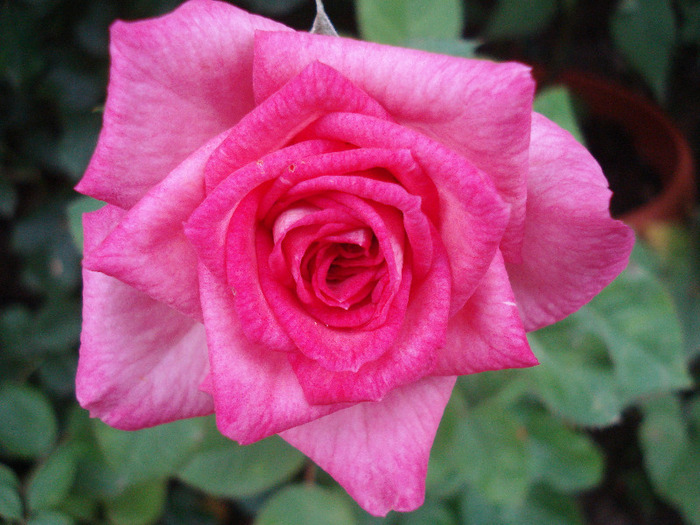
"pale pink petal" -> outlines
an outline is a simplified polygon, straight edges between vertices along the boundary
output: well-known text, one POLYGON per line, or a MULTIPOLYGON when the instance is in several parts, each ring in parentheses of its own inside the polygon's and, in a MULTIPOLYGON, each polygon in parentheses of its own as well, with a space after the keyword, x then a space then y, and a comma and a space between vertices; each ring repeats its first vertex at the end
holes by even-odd
POLYGON ((533 118, 532 140, 526 225, 522 264, 507 264, 507 269, 526 330, 534 330, 557 321, 577 310, 614 279, 626 266, 634 241, 633 231, 621 222, 610 218, 608 207, 611 193, 601 169, 591 155, 570 134, 536 113, 533 118))
POLYGON ((285 354, 260 345, 251 343, 243 332, 230 291, 210 273, 204 265, 200 265, 201 296, 208 341, 212 376, 204 383, 214 398, 218 429, 225 435, 241 444, 248 444, 290 428, 313 420, 345 407, 345 405, 313 406, 308 403, 285 354))
POLYGON ((507 260, 518 260, 525 218, 526 186, 530 125, 534 83, 527 67, 521 64, 470 60, 334 37, 298 33, 288 34, 262 31, 256 34, 254 73, 255 101, 262 101, 305 67, 311 61, 318 60, 334 68, 383 105, 398 123, 420 131, 463 155, 492 178, 501 196, 512 207, 509 225, 501 245, 507 260))
POLYGON ((206 0, 192 0, 166 16, 138 22, 116 22, 111 29, 110 55, 112 60, 103 128, 96 151, 85 175, 76 189, 81 192, 124 208, 129 208, 191 153, 212 138, 235 124, 254 107, 252 83, 253 37, 255 30, 288 31, 286 27, 272 21, 252 15, 225 3, 206 0))
MULTIPOLYGON (((84 269, 83 314, 83 326, 76 386, 78 401, 94 417, 98 417, 110 425, 122 429, 136 429, 168 422, 179 419, 210 414, 213 410, 212 398, 197 388, 208 372, 207 349, 203 326, 112 277, 84 269)), ((112 226, 120 214, 115 207, 109 206, 84 216, 85 245, 88 250, 94 247, 112 226)))
POLYGON ((529 346, 505 268, 502 255, 498 253, 477 289, 461 310, 451 318, 447 329, 446 344, 439 350, 436 365, 432 373, 436 375, 463 375, 492 370, 533 366, 538 363, 529 346))
POLYGON ((184 233, 183 224, 204 198, 204 167, 211 153, 224 137, 220 135, 195 152, 160 183, 150 190, 138 204, 132 208, 102 243, 86 253, 83 266, 87 269, 112 276, 127 284, 195 319, 201 321, 201 308, 199 300, 196 253, 184 233))
POLYGON ((429 454, 438 426, 455 381, 452 377, 426 379, 394 390, 380 402, 362 403, 317 420, 281 433, 283 438, 312 459, 338 481, 357 502, 372 515, 384 516, 391 510, 412 511, 423 503, 429 454))

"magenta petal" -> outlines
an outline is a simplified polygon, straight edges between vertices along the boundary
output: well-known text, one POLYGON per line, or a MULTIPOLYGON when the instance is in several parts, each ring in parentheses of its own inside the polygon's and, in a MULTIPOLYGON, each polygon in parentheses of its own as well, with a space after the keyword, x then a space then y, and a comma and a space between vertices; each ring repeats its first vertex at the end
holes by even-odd
MULTIPOLYGON (((258 256, 260 287, 274 314, 275 321, 294 342, 300 353, 319 361, 325 369, 341 371, 346 370, 355 371, 365 363, 379 357, 393 344, 402 324, 411 285, 411 271, 405 266, 402 274, 397 276, 398 287, 386 315, 386 320, 381 326, 364 330, 359 329, 347 330, 326 325, 310 315, 306 308, 291 290, 274 279, 266 262, 272 248, 264 233, 258 234, 258 256)), ((315 368, 320 365, 313 360, 315 368)), ((330 385, 319 385, 320 389, 330 385)), ((364 391, 361 399, 366 399, 364 391)), ((230 274, 236 279, 238 275, 230 274)), ((377 398, 375 393, 371 398, 377 398)))
POLYGON ((242 331, 232 296, 227 288, 207 270, 202 264, 200 270, 201 293, 211 368, 211 379, 205 384, 214 398, 218 429, 225 435, 243 444, 248 444, 295 426, 306 423, 344 407, 344 405, 314 407, 308 403, 284 354, 250 342, 242 331))
POLYGON ((208 191, 214 188, 226 177, 235 170, 259 158, 288 144, 295 135, 320 116, 330 112, 345 111, 369 115, 383 119, 388 118, 385 110, 374 100, 333 69, 320 62, 311 62, 292 79, 250 113, 232 130, 230 135, 213 155, 207 170, 206 182, 208 191))
MULTIPOLYGON (((377 359, 366 363, 357 372, 344 371, 334 372, 323 367, 299 353, 290 353, 289 358, 307 398, 311 403, 330 403, 380 400, 394 388, 416 381, 432 373, 440 347, 444 346, 448 322, 450 287, 450 275, 448 263, 443 247, 436 242, 435 260, 430 272, 423 281, 412 283, 411 299, 406 308, 402 326, 390 349, 377 359)), ((411 267, 409 258, 407 267, 411 267)))
POLYGON ((337 113, 322 117, 308 128, 307 133, 314 137, 347 142, 365 148, 381 148, 410 149, 414 158, 438 189, 441 213, 436 227, 447 251, 450 262, 453 284, 451 309, 453 314, 462 307, 482 278, 497 250, 508 222, 509 208, 502 201, 489 179, 461 156, 420 134, 391 122, 362 115, 337 113))
POLYGON ((269 252, 261 258, 257 246, 258 227, 256 219, 257 205, 261 191, 258 189, 247 196, 238 204, 228 230, 225 243, 220 249, 225 255, 228 273, 224 279, 216 276, 218 281, 228 283, 228 293, 233 296, 238 318, 245 336, 253 343, 261 345, 271 350, 290 351, 295 349, 289 334, 280 325, 274 314, 260 278, 261 271, 272 273, 268 270, 269 252))
POLYGON ((455 381, 452 377, 442 378, 429 378, 394 390, 380 402, 361 403, 317 420, 281 433, 283 438, 312 459, 338 481, 363 508, 373 515, 384 516, 391 510, 412 511, 423 503, 429 454, 438 426, 455 381))
POLYGON ((591 155, 568 133, 538 114, 534 114, 533 125, 526 225, 522 264, 507 264, 507 268, 525 328, 529 331, 551 324, 577 310, 614 279, 626 266, 634 241, 633 231, 621 222, 610 218, 608 207, 611 193, 601 169, 591 155))
POLYGON ((499 252, 475 292, 460 311, 450 319, 447 330, 446 344, 438 351, 437 362, 432 374, 439 375, 463 375, 492 370, 533 366, 538 363, 529 346, 505 268, 502 256, 499 252))
MULTIPOLYGON (((226 279, 225 257, 223 248, 231 217, 240 201, 249 193, 262 184, 276 178, 293 163, 302 161, 307 157, 344 148, 332 141, 312 140, 295 144, 274 152, 255 162, 250 163, 233 173, 213 190, 194 212, 185 225, 186 235, 197 251, 199 259, 219 278, 226 279)), ((212 166, 210 157, 208 167, 212 166)))
POLYGON ((254 85, 256 101, 263 100, 300 71, 309 62, 319 60, 335 69, 381 104, 398 123, 423 133, 462 155, 491 177, 501 196, 511 206, 511 215, 501 247, 507 260, 519 261, 525 217, 530 124, 534 84, 527 66, 515 63, 497 63, 480 60, 470 60, 340 38, 298 33, 279 33, 260 31, 255 38, 254 85))
POLYGON ((76 189, 81 192, 124 208, 129 208, 191 153, 212 138, 235 124, 254 107, 252 84, 253 36, 256 30, 288 31, 285 26, 250 14, 225 3, 206 0, 195 0, 186 3, 169 15, 139 22, 116 22, 111 29, 110 55, 112 60, 103 127, 96 150, 85 175, 76 189))
MULTIPOLYGON (((183 418, 205 415, 213 411, 212 398, 197 388, 208 373, 207 348, 203 326, 198 323, 109 276, 84 269, 83 331, 81 338, 80 356, 76 384, 78 400, 82 406, 90 411, 91 416, 98 417, 112 426, 123 429, 136 429, 168 422, 183 418)), ((116 208, 108 206, 102 209, 84 216, 85 242, 88 250, 95 246, 112 226, 119 213, 115 213, 116 208)))
POLYGON ((219 136, 195 152, 160 183, 150 190, 142 200, 132 208, 102 243, 93 250, 87 251, 83 264, 85 268, 112 276, 129 285, 195 319, 201 321, 197 271, 197 258, 193 248, 184 233, 183 224, 204 198, 203 169, 212 151, 224 137, 219 136))

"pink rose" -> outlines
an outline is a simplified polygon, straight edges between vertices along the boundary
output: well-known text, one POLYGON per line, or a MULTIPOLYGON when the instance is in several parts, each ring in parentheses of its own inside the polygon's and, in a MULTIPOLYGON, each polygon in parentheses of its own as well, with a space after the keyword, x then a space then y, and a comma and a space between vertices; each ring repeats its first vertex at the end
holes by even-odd
POLYGON ((533 83, 527 66, 460 59, 339 38, 299 33, 226 4, 207 0, 192 0, 167 17, 113 25, 111 39, 112 66, 104 122, 97 149, 78 190, 109 204, 85 216, 84 323, 77 384, 79 402, 94 416, 117 428, 136 429, 214 412, 220 432, 244 445, 277 433, 328 471, 370 513, 381 515, 392 509, 410 511, 422 503, 429 450, 457 375, 537 364, 524 333, 557 321, 586 303, 624 268, 634 239, 630 229, 609 217, 607 183, 594 159, 567 133, 532 111, 533 83))

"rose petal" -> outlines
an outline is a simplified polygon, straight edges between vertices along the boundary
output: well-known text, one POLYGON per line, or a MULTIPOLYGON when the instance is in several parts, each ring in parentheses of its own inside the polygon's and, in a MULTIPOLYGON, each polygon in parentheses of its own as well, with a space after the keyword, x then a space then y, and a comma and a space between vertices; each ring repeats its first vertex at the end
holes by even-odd
POLYGON ((251 443, 295 426, 303 424, 345 407, 345 405, 325 406, 312 406, 308 403, 284 354, 250 342, 243 332, 230 291, 212 275, 204 265, 200 265, 201 296, 209 349, 209 358, 211 365, 211 379, 208 384, 214 400, 218 428, 224 435, 243 444, 251 443))
POLYGON ((633 231, 621 222, 611 219, 608 210, 610 195, 605 177, 593 157, 569 134, 542 116, 534 114, 533 122, 527 218, 521 264, 507 264, 507 268, 526 331, 534 330, 558 321, 576 310, 589 301, 625 268, 634 242, 633 231))
MULTIPOLYGON (((323 367, 299 353, 290 353, 289 358, 307 398, 312 403, 353 402, 382 399, 391 389, 416 381, 432 372, 439 350, 445 343, 445 335, 448 325, 449 299, 451 282, 448 262, 444 249, 440 243, 436 242, 436 252, 433 266, 425 280, 412 284, 411 299, 406 308, 403 324, 390 349, 377 359, 366 363, 357 372, 346 371, 334 372, 323 367)), ((405 268, 412 267, 409 260, 405 268)))
MULTIPOLYGON (((211 396, 199 391, 198 387, 208 372, 207 349, 203 326, 113 278, 90 270, 84 270, 83 327, 76 384, 78 400, 90 413, 114 427, 131 430, 168 422, 178 419, 205 415, 214 411, 211 396)), ((88 250, 94 247, 114 224, 120 214, 114 207, 109 206, 84 216, 85 243, 88 250)))
POLYGON ((373 99, 331 68, 319 62, 310 61, 303 70, 263 103, 258 106, 250 113, 232 130, 230 135, 213 155, 207 168, 207 191, 209 192, 233 171, 261 157, 286 145, 294 135, 320 116, 329 112, 346 111, 369 115, 384 119, 388 118, 386 111, 373 99))
POLYGON ((369 178, 391 182, 398 182, 408 193, 421 197, 421 208, 430 219, 437 222, 439 217, 439 203, 436 187, 416 162, 408 149, 354 148, 346 150, 320 154, 305 160, 298 165, 290 166, 290 171, 277 179, 267 193, 261 205, 261 213, 267 213, 273 206, 290 188, 302 181, 321 176, 350 174, 360 172, 369 178))
POLYGON ((302 162, 305 157, 344 148, 333 141, 312 141, 298 143, 279 150, 241 168, 231 175, 214 189, 193 213, 185 225, 185 233, 197 252, 200 261, 207 265, 210 271, 222 280, 226 280, 225 258, 223 248, 230 219, 238 204, 244 196, 266 182, 276 178, 294 162, 302 162))
POLYGON ((539 364, 529 346, 504 264, 502 256, 499 252, 476 290, 461 310, 451 318, 447 330, 446 343, 438 352, 434 375, 463 375, 492 370, 533 366, 539 364))
MULTIPOLYGON (((331 370, 356 370, 365 363, 380 356, 393 344, 402 323, 411 288, 411 270, 405 265, 402 274, 397 274, 394 280, 396 288, 390 292, 393 298, 387 307, 383 324, 365 329, 347 330, 326 325, 311 315, 297 297, 295 291, 275 280, 268 265, 269 255, 272 250, 272 243, 265 231, 259 231, 257 237, 257 257, 259 284, 263 295, 274 314, 275 321, 294 343, 294 347, 300 352, 319 362, 325 367, 331 370)), ((240 264, 243 260, 239 259, 230 265, 230 280, 242 284, 240 264)), ((235 253, 241 253, 238 243, 234 242, 229 241, 229 260, 233 259, 235 253)), ((245 303, 246 312, 240 312, 247 317, 255 317, 256 313, 245 303)), ((247 295, 247 289, 237 295, 247 295)), ((242 227, 240 234, 246 232, 242 227)), ((255 322, 263 324, 260 319, 255 322)))
POLYGON ((186 236, 182 225, 204 198, 204 166, 212 151, 224 138, 220 135, 195 152, 163 180, 148 192, 126 215, 100 245, 86 253, 83 264, 86 269, 110 275, 146 294, 152 298, 172 307, 196 320, 201 321, 201 308, 199 297, 196 254, 186 236))
POLYGON ((254 86, 256 101, 260 103, 301 70, 310 61, 319 60, 335 69, 381 104, 398 123, 420 131, 464 156, 491 177, 502 198, 511 206, 511 214, 501 247, 507 260, 518 261, 524 228, 530 124, 534 84, 527 66, 514 63, 498 63, 452 57, 340 38, 298 33, 293 34, 259 31, 255 41, 254 86))
POLYGON ((495 254, 508 221, 508 207, 504 204, 488 179, 465 159, 437 143, 416 132, 391 122, 356 114, 337 113, 324 116, 311 125, 304 133, 317 138, 347 142, 363 148, 383 148, 410 149, 414 158, 438 189, 440 204, 440 218, 436 227, 448 253, 453 280, 451 314, 458 312, 481 280, 495 254))
MULTIPOLYGON (((303 196, 330 191, 355 195, 396 208, 403 213, 405 232, 410 244, 420 248, 414 253, 415 274, 419 279, 426 273, 432 257, 431 238, 422 196, 410 193, 411 179, 408 173, 415 163, 409 153, 404 150, 389 150, 368 148, 330 153, 309 158, 291 174, 285 176, 283 183, 279 178, 266 194, 261 204, 260 215, 274 218, 283 210, 287 208, 293 199, 299 199, 303 196), (377 180, 372 177, 374 173, 365 170, 387 166, 396 169, 392 172, 399 180, 403 179, 409 183, 409 188, 392 182, 377 180), (399 163, 407 162, 409 169, 401 170, 399 163)), ((429 193, 426 200, 430 200, 434 196, 429 193)))
POLYGON ((338 481, 357 502, 372 515, 385 516, 389 510, 412 511, 423 503, 429 454, 439 422, 455 382, 455 378, 429 378, 394 390, 381 402, 362 403, 281 433, 283 438, 312 459, 338 481))
POLYGON ((110 54, 112 60, 103 127, 96 150, 85 175, 77 187, 78 191, 124 208, 130 208, 153 186, 161 180, 193 151, 237 122, 254 107, 252 88, 252 48, 254 31, 261 30, 289 31, 285 26, 248 13, 224 3, 205 0, 195 0, 186 3, 169 15, 149 20, 128 23, 116 22, 111 29, 110 54))

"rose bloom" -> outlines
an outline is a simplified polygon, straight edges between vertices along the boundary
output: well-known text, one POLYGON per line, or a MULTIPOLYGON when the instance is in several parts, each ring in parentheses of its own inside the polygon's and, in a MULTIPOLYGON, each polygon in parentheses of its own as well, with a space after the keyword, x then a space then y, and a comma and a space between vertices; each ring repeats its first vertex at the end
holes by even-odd
POLYGON ((85 216, 84 321, 77 378, 77 399, 92 415, 119 429, 137 429, 214 412, 220 432, 244 445, 278 433, 328 472, 371 514, 413 510, 423 502, 429 451, 457 375, 537 364, 524 334, 563 318, 586 303, 624 268, 634 240, 629 228, 608 216, 609 189, 597 162, 569 134, 532 110, 534 85, 527 66, 450 57, 339 38, 297 32, 224 3, 192 0, 165 17, 132 23, 115 22, 111 31, 111 69, 103 127, 94 156, 77 189, 108 204, 85 216))

